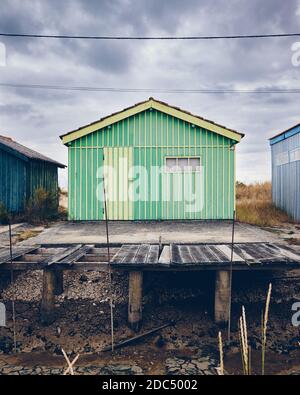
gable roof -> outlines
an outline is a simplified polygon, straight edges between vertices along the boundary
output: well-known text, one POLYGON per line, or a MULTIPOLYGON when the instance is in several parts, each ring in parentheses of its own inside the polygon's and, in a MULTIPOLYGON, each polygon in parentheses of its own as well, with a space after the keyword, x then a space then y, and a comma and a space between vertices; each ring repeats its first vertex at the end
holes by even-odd
POLYGON ((270 143, 270 145, 273 145, 294 135, 298 133, 300 133, 300 123, 299 123, 284 131, 277 134, 276 135, 269 139, 270 143))
POLYGON ((164 102, 154 99, 150 97, 148 100, 141 102, 105 117, 102 118, 94 122, 67 133, 60 136, 64 144, 66 144, 72 141, 87 135, 93 132, 117 122, 136 114, 151 108, 193 124, 202 128, 209 130, 238 142, 244 137, 244 134, 215 123, 177 107, 172 106, 164 102))
POLYGON ((61 168, 65 168, 66 166, 41 154, 16 142, 9 137, 3 136, 0 135, 0 149, 2 148, 3 149, 11 154, 16 156, 21 159, 26 161, 31 160, 37 160, 53 164, 61 168))

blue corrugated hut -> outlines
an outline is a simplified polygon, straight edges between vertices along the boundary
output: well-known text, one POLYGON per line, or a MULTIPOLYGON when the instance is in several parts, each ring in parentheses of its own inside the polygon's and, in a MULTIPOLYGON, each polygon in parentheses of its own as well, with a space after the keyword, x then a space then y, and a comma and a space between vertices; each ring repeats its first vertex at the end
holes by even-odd
POLYGON ((278 134, 270 139, 272 158, 272 194, 274 203, 280 208, 284 210, 296 221, 300 221, 300 123, 291 128, 278 134))
POLYGON ((47 191, 57 193, 58 191, 58 168, 64 168, 64 165, 20 144, 5 136, 0 136, 0 204, 3 204, 9 213, 22 213, 25 207, 26 203, 30 199, 37 188, 42 187, 47 191))

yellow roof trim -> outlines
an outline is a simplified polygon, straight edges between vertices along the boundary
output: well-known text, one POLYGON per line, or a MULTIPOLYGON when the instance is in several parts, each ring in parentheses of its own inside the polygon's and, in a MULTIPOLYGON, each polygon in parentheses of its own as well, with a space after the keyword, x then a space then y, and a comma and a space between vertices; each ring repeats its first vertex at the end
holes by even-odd
POLYGON ((152 108, 187 122, 216 133, 238 142, 239 142, 244 135, 207 120, 186 112, 151 98, 146 101, 102 119, 79 129, 60 136, 64 144, 68 143, 103 128, 146 110, 152 108))

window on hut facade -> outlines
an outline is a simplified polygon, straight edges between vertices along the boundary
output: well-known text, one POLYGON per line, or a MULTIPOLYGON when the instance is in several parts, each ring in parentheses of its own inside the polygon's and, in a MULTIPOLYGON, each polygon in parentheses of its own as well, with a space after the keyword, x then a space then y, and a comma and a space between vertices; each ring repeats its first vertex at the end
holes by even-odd
POLYGON ((179 172, 187 172, 194 171, 192 172, 200 171, 200 157, 169 157, 171 158, 166 158, 166 171, 170 173, 179 172))

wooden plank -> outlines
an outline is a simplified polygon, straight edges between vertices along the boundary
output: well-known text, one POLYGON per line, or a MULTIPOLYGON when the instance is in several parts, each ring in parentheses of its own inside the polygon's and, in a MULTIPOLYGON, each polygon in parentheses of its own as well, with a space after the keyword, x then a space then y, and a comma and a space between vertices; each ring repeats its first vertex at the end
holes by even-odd
POLYGON ((149 253, 148 256, 147 260, 147 264, 157 264, 159 259, 159 245, 150 245, 149 253))
POLYGON ((230 271, 220 270, 216 272, 215 289, 215 322, 218 324, 224 324, 228 322, 230 311, 229 304, 230 306, 230 271))
POLYGON ((135 263, 143 264, 147 262, 148 256, 150 249, 150 245, 148 244, 141 244, 135 257, 134 262, 135 263))
POLYGON ((297 251, 293 250, 287 246, 281 245, 269 245, 271 246, 277 250, 281 255, 287 258, 292 261, 300 262, 300 254, 297 253, 297 251))
POLYGON ((133 245, 125 244, 127 245, 122 245, 119 251, 112 257, 111 262, 113 264, 119 264, 124 262, 128 263, 135 259, 134 258, 138 250, 139 246, 140 245, 133 245))
POLYGON ((93 245, 85 245, 80 248, 76 250, 70 254, 66 257, 59 261, 61 263, 66 263, 71 265, 72 264, 77 261, 84 256, 85 256, 90 249, 93 248, 93 245))
POLYGON ((179 251, 179 246, 176 244, 171 244, 170 247, 170 260, 172 264, 181 264, 181 259, 179 251))
POLYGON ((234 252, 242 258, 243 258, 246 263, 249 264, 253 261, 253 257, 246 252, 243 248, 243 245, 241 244, 235 244, 234 247, 234 252))
MULTIPOLYGON (((18 258, 26 254, 27 253, 31 253, 35 251, 40 247, 38 246, 33 246, 29 247, 21 246, 23 247, 17 246, 13 246, 12 253, 12 258, 13 260, 18 258)), ((10 253, 9 249, 6 249, 0 253, 0 264, 11 261, 10 260, 10 253)))
POLYGON ((225 261, 221 259, 223 255, 224 255, 226 260, 226 257, 224 253, 216 248, 215 246, 207 245, 205 248, 210 260, 210 262, 223 262, 225 261))
POLYGON ((178 264, 192 264, 195 262, 192 255, 190 251, 190 247, 189 246, 179 245, 176 247, 178 248, 179 260, 178 264))
POLYGON ((56 254, 48 260, 48 264, 49 266, 55 263, 59 262, 63 260, 66 260, 67 257, 72 254, 76 251, 80 249, 82 246, 82 244, 78 244, 76 245, 66 249, 63 250, 65 251, 60 252, 57 254, 56 254))
POLYGON ((64 291, 63 273, 63 270, 56 270, 54 271, 55 279, 55 287, 54 291, 55 295, 61 295, 64 291))
POLYGON ((135 258, 138 252, 140 246, 138 245, 131 245, 130 247, 129 245, 129 250, 126 259, 126 263, 127 263, 131 264, 135 262, 135 258))
POLYGON ((269 247, 268 248, 268 244, 259 244, 261 245, 253 246, 253 248, 255 248, 257 250, 258 254, 261 254, 261 257, 258 259, 275 259, 279 256, 275 256, 278 254, 275 254, 274 250, 269 247))
POLYGON ((130 326, 134 331, 138 331, 140 329, 142 317, 142 308, 143 272, 139 271, 131 271, 129 274, 129 291, 128 314, 128 321, 130 326))
POLYGON ((221 250, 216 247, 218 246, 213 245, 208 247, 210 248, 210 250, 214 253, 218 261, 223 262, 227 262, 229 260, 226 254, 221 250))
POLYGON ((170 246, 164 246, 161 254, 158 260, 158 263, 161 265, 167 265, 169 266, 171 261, 170 252, 170 246))
POLYGON ((199 248, 201 248, 201 252, 205 255, 206 259, 206 261, 210 263, 217 262, 219 262, 218 261, 215 256, 211 250, 209 245, 204 245, 199 248))
POLYGON ((244 252, 250 256, 252 261, 256 261, 257 263, 261 258, 271 255, 267 251, 263 249, 261 244, 257 243, 252 244, 248 243, 242 243, 244 244, 240 244, 240 246, 244 252))
MULTIPOLYGON (((215 247, 219 250, 227 257, 228 261, 231 261, 232 250, 231 246, 230 246, 223 244, 222 245, 218 245, 215 247)), ((245 260, 239 255, 234 251, 233 254, 233 261, 236 262, 245 262, 245 260)))
POLYGON ((43 273, 43 287, 42 291, 41 310, 41 321, 43 325, 49 325, 54 322, 55 318, 55 296, 56 280, 54 271, 45 269, 43 273))
MULTIPOLYGON (((225 270, 230 268, 230 263, 216 262, 208 262, 201 264, 192 264, 178 265, 170 264, 170 252, 166 254, 165 264, 162 258, 163 252, 157 265, 153 264, 118 264, 112 265, 113 270, 128 271, 136 270, 151 271, 188 271, 225 270)), ((300 262, 287 261, 282 257, 282 261, 268 262, 262 262, 256 265, 248 266, 245 261, 241 262, 234 262, 233 270, 237 271, 262 270, 277 270, 279 271, 295 269, 300 270, 300 262)), ((53 270, 93 271, 104 272, 108 272, 110 266, 106 263, 92 262, 76 262, 71 265, 70 264, 57 262, 50 266, 52 271, 53 270)), ((12 269, 20 271, 29 271, 42 270, 45 268, 49 268, 47 262, 42 263, 18 261, 11 263, 3 263, 0 267, 0 271, 8 271, 12 269)), ((169 246, 165 246, 165 251, 170 251, 169 246)))
POLYGON ((47 260, 49 256, 40 254, 29 254, 31 253, 23 255, 19 258, 27 262, 32 262, 41 263, 47 260))
POLYGON ((190 246, 190 251, 194 259, 197 264, 205 264, 206 262, 206 257, 201 250, 201 246, 197 245, 193 245, 195 246, 190 246))

